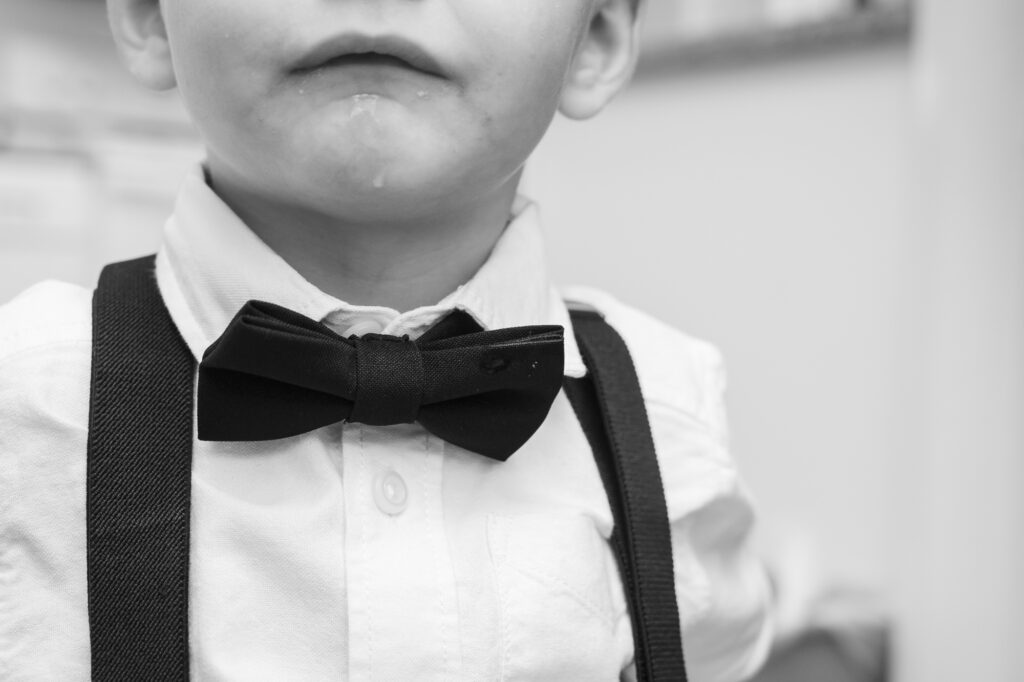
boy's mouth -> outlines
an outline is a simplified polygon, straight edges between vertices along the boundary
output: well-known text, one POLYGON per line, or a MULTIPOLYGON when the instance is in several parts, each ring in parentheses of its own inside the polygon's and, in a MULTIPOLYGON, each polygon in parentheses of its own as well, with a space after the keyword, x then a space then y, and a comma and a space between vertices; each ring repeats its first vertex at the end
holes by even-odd
POLYGON ((398 36, 370 36, 362 34, 343 34, 320 42, 299 60, 293 69, 295 73, 303 74, 326 68, 352 66, 370 66, 400 68, 420 72, 427 75, 440 78, 447 78, 445 71, 437 60, 427 51, 411 41, 398 36))
POLYGON ((410 63, 396 56, 373 52, 342 55, 332 58, 314 68, 320 68, 354 66, 388 66, 416 70, 420 70, 410 63))

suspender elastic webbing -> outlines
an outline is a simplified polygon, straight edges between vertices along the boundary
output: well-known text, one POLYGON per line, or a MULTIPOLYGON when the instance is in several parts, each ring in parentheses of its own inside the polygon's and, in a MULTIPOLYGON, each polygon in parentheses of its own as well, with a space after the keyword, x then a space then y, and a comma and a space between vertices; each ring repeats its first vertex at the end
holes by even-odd
POLYGON ((93 300, 93 346, 87 470, 87 573, 93 680, 106 682, 188 680, 188 592, 190 492, 194 361, 165 308, 155 282, 154 259, 149 257, 105 267, 93 300))
MULTIPOLYGON (((93 358, 87 469, 87 538, 89 611, 93 680, 105 682, 128 680, 179 681, 189 678, 188 615, 189 532, 194 361, 167 312, 155 282, 153 256, 108 266, 103 271, 93 302, 93 358)), ((632 615, 638 677, 641 682, 686 682, 675 594, 667 510, 645 408, 629 352, 617 333, 596 313, 574 312, 572 316, 578 342, 591 375, 583 379, 565 379, 565 388, 593 450, 616 522, 612 537, 632 615)))
POLYGON ((609 500, 615 522, 610 542, 616 553, 632 617, 637 675, 640 682, 685 682, 686 676, 674 578, 669 521, 664 491, 645 407, 634 365, 622 337, 598 314, 590 311, 572 311, 572 322, 582 355, 590 374, 584 379, 565 379, 565 389, 591 445, 609 500))

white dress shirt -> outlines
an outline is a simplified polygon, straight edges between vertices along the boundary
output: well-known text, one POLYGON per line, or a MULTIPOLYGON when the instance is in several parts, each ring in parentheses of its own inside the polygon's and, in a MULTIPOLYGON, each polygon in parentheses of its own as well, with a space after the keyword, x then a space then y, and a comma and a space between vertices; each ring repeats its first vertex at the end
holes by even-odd
MULTIPOLYGON (((191 669, 193 680, 598 681, 634 677, 631 625, 609 538, 613 519, 588 442, 565 395, 559 395, 539 432, 504 464, 447 444, 415 424, 385 427, 338 423, 297 437, 258 443, 193 442, 190 602, 191 669)), ((518 198, 513 219, 479 273, 438 304, 402 313, 389 308, 350 305, 316 289, 255 236, 209 188, 198 169, 186 179, 157 258, 157 282, 171 316, 197 359, 249 298, 274 302, 326 323, 339 333, 420 334, 451 309, 464 309, 486 328, 547 324, 566 326, 565 374, 577 378, 585 373, 563 298, 599 309, 626 340, 638 369, 656 445, 670 513, 676 585, 688 668, 693 682, 741 680, 761 663, 770 643, 767 582, 748 544, 755 514, 726 447, 722 364, 716 350, 592 289, 557 291, 547 278, 536 208, 518 198)), ((0 308, 0 680, 89 680, 90 670, 86 572, 85 483, 91 338, 91 290, 45 281, 0 308)))

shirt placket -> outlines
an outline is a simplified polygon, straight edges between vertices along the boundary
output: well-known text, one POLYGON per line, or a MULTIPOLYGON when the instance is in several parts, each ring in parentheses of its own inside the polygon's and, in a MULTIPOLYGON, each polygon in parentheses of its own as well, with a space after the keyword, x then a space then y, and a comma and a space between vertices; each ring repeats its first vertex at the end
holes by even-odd
POLYGON ((449 680, 458 677, 460 659, 454 575, 444 528, 441 500, 444 443, 415 424, 382 427, 348 424, 344 427, 342 458, 346 516, 346 564, 349 613, 349 656, 351 680, 449 680))

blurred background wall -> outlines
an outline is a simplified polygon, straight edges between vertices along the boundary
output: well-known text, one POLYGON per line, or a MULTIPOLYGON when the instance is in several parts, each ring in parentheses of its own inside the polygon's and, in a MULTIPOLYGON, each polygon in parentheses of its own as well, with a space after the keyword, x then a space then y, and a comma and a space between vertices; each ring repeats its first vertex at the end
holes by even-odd
MULTIPOLYGON (((814 610, 832 593, 859 594, 841 620, 881 616, 895 625, 894 680, 1020 680, 1024 565, 1019 487, 1024 481, 1024 366, 1024 4, 1017 0, 921 1, 910 15, 902 3, 790 0, 649 0, 648 50, 634 86, 597 119, 582 125, 558 120, 529 165, 524 190, 542 204, 553 266, 560 282, 594 284, 722 348, 729 366, 733 450, 762 509, 760 546, 780 585, 780 622, 785 632, 822 615, 814 610)), ((181 173, 202 154, 176 98, 137 91, 118 67, 97 0, 2 0, 0 7, 0 301, 44 277, 92 285, 102 263, 154 250, 181 173)))
POLYGON ((4 300, 42 276, 93 285, 103 262, 156 250, 160 227, 169 210, 181 175, 200 155, 200 148, 175 95, 144 92, 120 66, 108 32, 103 0, 0 0, 0 299, 4 300))

